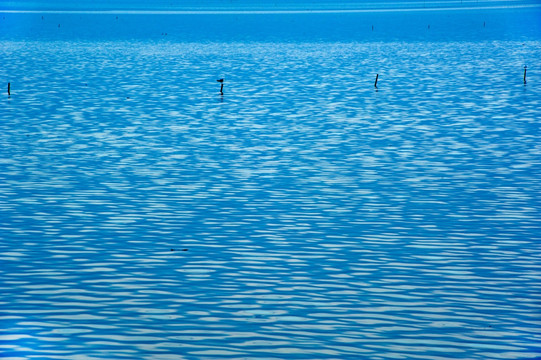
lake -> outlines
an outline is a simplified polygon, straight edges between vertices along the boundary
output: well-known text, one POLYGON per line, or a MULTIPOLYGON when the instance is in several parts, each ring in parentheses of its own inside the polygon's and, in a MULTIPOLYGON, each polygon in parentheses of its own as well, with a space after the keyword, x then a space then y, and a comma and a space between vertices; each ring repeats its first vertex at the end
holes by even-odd
POLYGON ((0 14, 1 103, 0 130, 0 357, 7 359, 529 359, 541 358, 541 246, 541 70, 541 6, 519 8, 427 11, 229 13, 67 12, 5 12, 0 14), (223 96, 216 80, 224 78, 223 96))

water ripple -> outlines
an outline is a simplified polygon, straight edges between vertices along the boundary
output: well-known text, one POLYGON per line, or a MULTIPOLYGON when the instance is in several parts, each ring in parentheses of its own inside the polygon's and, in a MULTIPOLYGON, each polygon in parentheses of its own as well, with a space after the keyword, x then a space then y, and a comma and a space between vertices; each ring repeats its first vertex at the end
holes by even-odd
POLYGON ((3 358, 101 359, 106 358, 177 359, 305 358, 310 359, 404 358, 413 359, 529 359, 539 357, 540 204, 539 117, 541 106, 538 75, 533 72, 527 88, 517 79, 516 66, 539 57, 539 41, 433 42, 374 42, 274 43, 32 42, 2 41, 1 56, 12 59, 3 71, 19 82, 0 117, 0 291, 0 353, 3 358), (226 75, 225 96, 219 96, 215 78, 226 75), (376 68, 380 75, 379 90, 372 88, 376 68))

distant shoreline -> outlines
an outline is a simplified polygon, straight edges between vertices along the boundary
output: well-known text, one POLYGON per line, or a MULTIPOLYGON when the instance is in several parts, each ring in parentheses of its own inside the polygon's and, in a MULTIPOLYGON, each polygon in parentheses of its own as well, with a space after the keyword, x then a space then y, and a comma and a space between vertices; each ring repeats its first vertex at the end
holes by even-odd
POLYGON ((25 14, 116 14, 153 15, 200 15, 231 14, 235 15, 250 14, 315 14, 354 13, 393 12, 441 11, 486 10, 518 9, 531 8, 541 8, 541 3, 537 4, 524 4, 520 5, 516 4, 510 5, 472 6, 456 7, 458 6, 422 7, 388 8, 339 9, 285 9, 263 10, 239 9, 234 10, 218 9, 201 9, 179 10, 133 10, 119 9, 97 10, 45 10, 33 9, 31 10, 19 9, 4 10, 0 9, 0 13, 25 14))

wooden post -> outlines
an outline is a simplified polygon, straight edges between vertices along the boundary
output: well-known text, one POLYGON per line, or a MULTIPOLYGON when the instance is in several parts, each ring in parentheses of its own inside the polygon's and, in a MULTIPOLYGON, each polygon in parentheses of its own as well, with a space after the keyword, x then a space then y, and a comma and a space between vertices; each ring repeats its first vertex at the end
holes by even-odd
POLYGON ((8 86, 7 93, 8 91, 8 96, 10 96, 10 84, 8 81, 8 86))
POLYGON ((221 83, 221 85, 220 94, 223 95, 223 84, 224 80, 223 78, 221 79, 216 80, 216 81, 221 83))
POLYGON ((377 83, 379 75, 380 74, 377 74, 374 86, 375 86, 376 90, 377 88, 377 83))
POLYGON ((525 64, 524 69, 524 75, 523 80, 525 85, 527 83, 526 78, 527 67, 525 64))

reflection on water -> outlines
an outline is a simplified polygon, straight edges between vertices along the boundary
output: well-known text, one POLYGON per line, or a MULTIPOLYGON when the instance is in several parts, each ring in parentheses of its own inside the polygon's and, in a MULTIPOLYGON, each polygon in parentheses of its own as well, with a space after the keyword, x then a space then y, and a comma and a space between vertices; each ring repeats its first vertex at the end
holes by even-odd
POLYGON ((522 84, 522 65, 540 58, 539 42, 399 42, 264 43, 3 42, 0 56, 12 59, 4 72, 12 78, 12 97, 3 100, 0 128, 0 290, 0 354, 7 358, 99 359, 104 358, 188 359, 359 359, 447 359, 529 359, 539 356, 539 262, 541 177, 539 122, 541 103, 538 72, 531 70, 527 87, 522 84), (225 76, 223 102, 216 79, 225 76), (378 72, 378 93, 372 86, 378 72))

